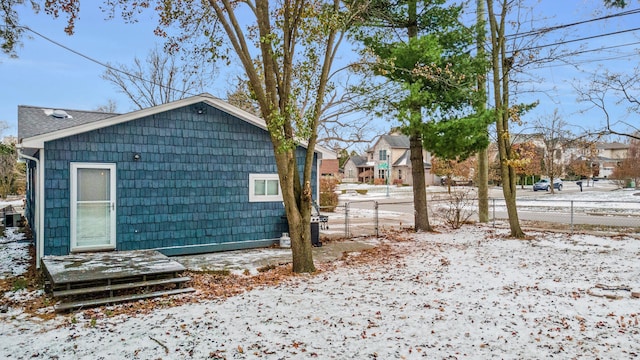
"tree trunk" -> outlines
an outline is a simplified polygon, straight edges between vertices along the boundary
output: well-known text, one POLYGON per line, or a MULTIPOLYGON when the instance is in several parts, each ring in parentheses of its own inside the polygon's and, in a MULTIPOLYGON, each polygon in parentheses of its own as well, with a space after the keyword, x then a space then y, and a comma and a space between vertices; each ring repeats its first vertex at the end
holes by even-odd
POLYGON ((484 223, 489 222, 489 206, 488 183, 488 160, 487 149, 483 149, 478 152, 477 157, 478 171, 477 176, 478 198, 478 210, 479 222, 484 223))
MULTIPOLYGON (((425 177, 423 151, 422 137, 420 133, 420 125, 422 124, 421 107, 417 105, 411 109, 409 124, 410 158, 412 169, 413 190, 414 200, 414 219, 416 231, 432 231, 428 218, 425 177)), ((417 0, 412 0, 408 2, 408 19, 407 34, 409 39, 416 38, 418 34, 417 17, 417 0)))
POLYGON ((520 227, 516 204, 516 176, 514 168, 510 165, 511 151, 509 128, 509 78, 510 64, 514 59, 507 59, 505 41, 504 28, 508 4, 506 0, 502 1, 501 23, 498 24, 493 8, 493 0, 487 0, 487 4, 491 33, 491 59, 493 74, 493 82, 496 117, 497 142, 498 146, 503 187, 503 193, 507 210, 512 238, 524 238, 524 233, 520 227))
POLYGON ((295 158, 295 149, 284 152, 280 152, 276 151, 276 160, 278 164, 278 170, 286 216, 288 221, 293 263, 293 272, 298 273, 310 273, 316 270, 313 262, 310 221, 311 219, 312 197, 312 191, 309 180, 301 187, 300 185, 300 177, 297 168, 296 161, 289 161, 295 158), (286 169, 284 175, 281 169, 286 169))
POLYGON ((311 230, 310 225, 311 211, 309 207, 309 211, 286 211, 289 228, 289 233, 291 240, 291 247, 293 263, 292 270, 296 273, 313 273, 316 269, 313 260, 312 251, 311 230))
POLYGON ((415 231, 432 231, 428 218, 426 190, 424 164, 422 140, 418 131, 414 131, 409 135, 410 145, 410 157, 412 169, 414 204, 414 211, 415 231))

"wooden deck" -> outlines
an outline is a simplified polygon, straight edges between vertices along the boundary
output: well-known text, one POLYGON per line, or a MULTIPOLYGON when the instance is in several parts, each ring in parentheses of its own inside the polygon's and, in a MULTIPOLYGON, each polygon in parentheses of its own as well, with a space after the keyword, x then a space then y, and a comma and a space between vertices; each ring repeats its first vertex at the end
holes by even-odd
POLYGON ((175 294, 194 291, 194 289, 182 287, 184 283, 188 282, 191 278, 179 276, 185 269, 181 264, 156 251, 144 250, 142 251, 132 251, 72 254, 65 256, 47 256, 42 259, 43 267, 48 283, 48 288, 54 296, 63 302, 56 307, 58 311, 133 300, 144 298, 175 294))

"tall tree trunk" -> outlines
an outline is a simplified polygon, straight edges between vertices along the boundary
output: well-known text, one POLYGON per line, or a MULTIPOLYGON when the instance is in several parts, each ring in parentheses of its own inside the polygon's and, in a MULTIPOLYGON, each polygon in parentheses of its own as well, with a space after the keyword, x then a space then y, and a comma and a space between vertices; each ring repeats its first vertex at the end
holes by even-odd
MULTIPOLYGON (((488 183, 488 168, 489 166, 487 150, 486 148, 479 151, 477 155, 477 164, 478 210, 479 223, 487 223, 489 220, 489 206, 488 183)), ((477 22, 480 29, 476 40, 477 46, 477 57, 486 57, 484 48, 485 44, 485 12, 483 0, 477 0, 477 22)), ((486 78, 481 76, 478 80, 478 90, 480 94, 478 102, 475 106, 478 112, 484 111, 486 107, 486 78)))
MULTIPOLYGON (((414 219, 416 231, 433 231, 428 220, 426 190, 423 151, 422 137, 420 133, 420 126, 422 122, 421 110, 419 105, 411 109, 409 124, 410 158, 412 169, 413 190, 414 200, 414 219)), ((408 2, 408 17, 407 32, 409 39, 418 37, 417 6, 417 0, 412 0, 408 2)))
POLYGON ((503 192, 509 220, 511 237, 524 238, 524 233, 520 227, 516 204, 516 178, 515 169, 510 165, 511 155, 511 148, 509 128, 509 73, 513 58, 507 58, 504 31, 505 21, 508 4, 506 0, 502 0, 502 11, 499 25, 493 10, 493 0, 487 0, 487 4, 491 33, 491 59, 493 74, 493 83, 496 113, 496 123, 497 141, 500 159, 500 166, 503 182, 503 192))
POLYGON ((310 226, 312 202, 312 189, 309 181, 307 181, 301 186, 300 176, 295 158, 295 149, 284 151, 278 151, 276 146, 274 145, 278 170, 286 216, 289 228, 289 233, 291 240, 291 246, 293 267, 292 270, 296 273, 310 273, 316 270, 313 260, 312 251, 311 230, 310 226))
POLYGON ((412 170, 414 205, 414 213, 415 231, 432 231, 428 218, 425 177, 423 151, 422 139, 418 131, 414 131, 409 135, 410 147, 410 158, 412 170))

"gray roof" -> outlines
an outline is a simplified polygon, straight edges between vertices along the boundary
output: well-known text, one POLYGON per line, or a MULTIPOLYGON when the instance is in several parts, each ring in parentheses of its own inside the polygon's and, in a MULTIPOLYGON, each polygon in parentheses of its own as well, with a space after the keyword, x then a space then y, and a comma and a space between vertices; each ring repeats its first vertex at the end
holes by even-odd
POLYGON ((410 146, 409 137, 405 135, 383 135, 382 138, 388 143, 391 148, 399 148, 408 149, 410 146))
POLYGON ((86 111, 65 109, 30 106, 20 105, 18 108, 18 140, 31 137, 84 124, 102 120, 119 115, 115 113, 108 113, 96 111, 86 111), (69 117, 59 116, 53 116, 60 114, 68 113, 69 117))
MULTIPOLYGON (((46 142, 119 124, 145 117, 200 103, 206 104, 248 123, 268 131, 267 125, 264 120, 254 115, 221 100, 209 94, 204 93, 168 103, 124 114, 107 113, 94 111, 65 110, 25 106, 19 106, 18 118, 19 128, 19 148, 24 149, 31 149, 29 155, 33 155, 39 149, 43 149, 46 142)), ((336 159, 336 153, 317 144, 314 149, 324 159, 336 159)), ((298 142, 300 146, 307 147, 306 142, 298 142)))
POLYGON ((411 151, 407 150, 403 153, 403 155, 398 158, 394 163, 393 166, 409 166, 410 164, 410 152, 411 151))
POLYGON ((354 155, 356 156, 351 156, 350 159, 354 164, 356 167, 360 167, 365 166, 367 161, 367 157, 366 156, 358 155, 354 155))
POLYGON ((627 149, 630 147, 629 144, 626 144, 618 142, 613 142, 611 143, 599 143, 597 144, 597 148, 602 149, 608 149, 612 150, 621 149, 627 149))
MULTIPOLYGON (((395 161, 393 165, 394 167, 403 166, 410 166, 411 163, 410 158, 410 150, 406 150, 401 157, 400 157, 395 161)), ((429 169, 431 169, 431 164, 425 161, 424 162, 424 168, 429 169)))

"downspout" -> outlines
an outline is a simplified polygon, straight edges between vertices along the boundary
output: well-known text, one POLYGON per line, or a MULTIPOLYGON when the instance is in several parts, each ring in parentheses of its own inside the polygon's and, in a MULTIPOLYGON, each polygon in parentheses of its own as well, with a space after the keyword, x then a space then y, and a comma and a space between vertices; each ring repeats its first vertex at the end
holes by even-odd
POLYGON ((318 208, 320 205, 320 181, 321 175, 320 171, 322 159, 322 154, 319 152, 314 152, 317 154, 316 157, 316 191, 315 198, 317 202, 318 208))
POLYGON ((34 215, 37 240, 36 253, 36 268, 40 269, 40 261, 43 257, 44 235, 43 228, 44 218, 42 209, 44 202, 44 176, 40 176, 44 174, 44 172, 40 165, 40 159, 24 154, 21 149, 18 149, 18 153, 19 157, 25 159, 33 161, 36 163, 36 167, 37 187, 35 197, 35 206, 34 215))

